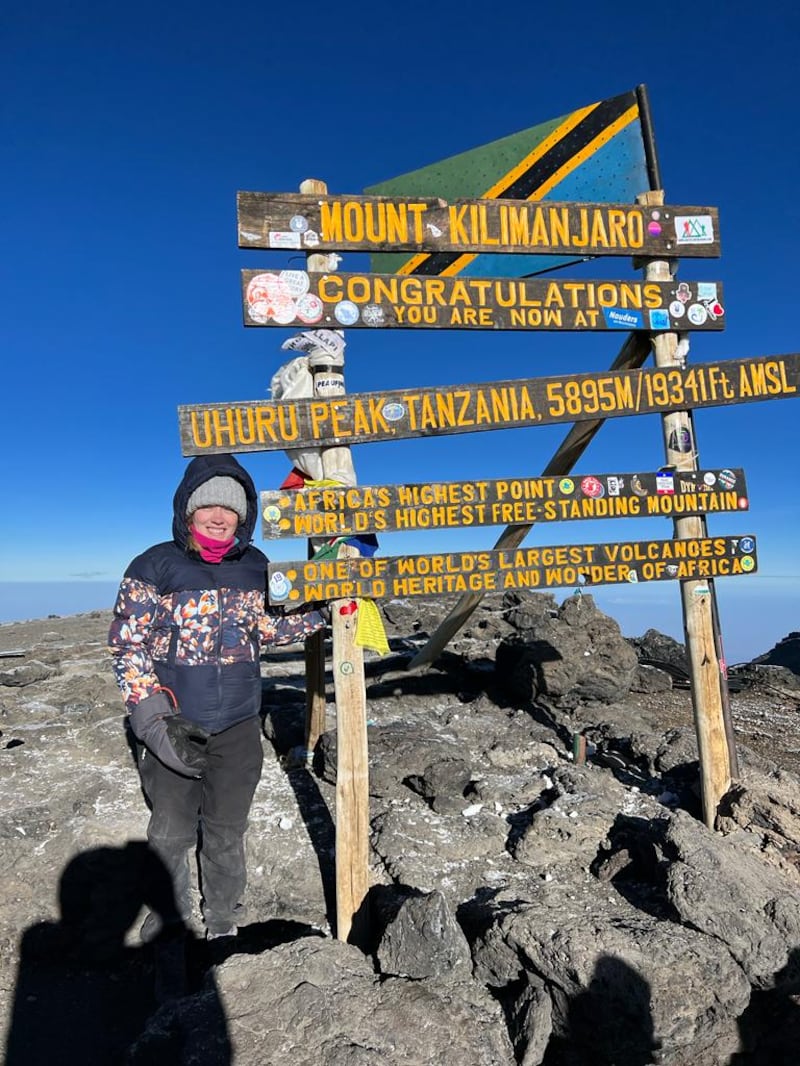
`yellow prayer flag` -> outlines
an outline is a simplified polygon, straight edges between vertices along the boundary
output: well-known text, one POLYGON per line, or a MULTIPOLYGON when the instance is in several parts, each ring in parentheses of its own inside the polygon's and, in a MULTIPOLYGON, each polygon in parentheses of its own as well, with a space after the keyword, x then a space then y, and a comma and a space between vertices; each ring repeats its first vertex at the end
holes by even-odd
POLYGON ((372 599, 363 599, 358 601, 359 607, 356 616, 356 623, 355 644, 375 651, 382 656, 390 651, 383 622, 378 607, 372 599))

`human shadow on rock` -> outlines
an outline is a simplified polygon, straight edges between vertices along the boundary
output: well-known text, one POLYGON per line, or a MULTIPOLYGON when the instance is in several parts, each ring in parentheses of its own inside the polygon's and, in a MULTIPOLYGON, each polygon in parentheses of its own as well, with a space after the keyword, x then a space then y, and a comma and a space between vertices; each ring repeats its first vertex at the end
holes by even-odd
POLYGON ((273 746, 287 774, 287 779, 293 791, 299 812, 308 833, 319 867, 327 920, 332 929, 335 924, 336 904, 335 857, 335 825, 328 806, 304 758, 295 754, 303 749, 305 741, 305 707, 298 704, 274 707, 265 702, 262 706, 262 731, 273 746))
POLYGON ((233 955, 259 955, 280 945, 294 942, 304 938, 324 938, 324 933, 314 926, 291 919, 271 919, 261 922, 256 922, 240 927, 236 938, 224 937, 211 941, 197 944, 200 970, 212 965, 218 965, 233 955))
MULTIPOLYGON (((132 841, 122 847, 102 847, 77 854, 64 869, 59 886, 60 921, 39 922, 26 930, 22 936, 13 1010, 6 1050, 5 1066, 41 1066, 73 1061, 84 1066, 119 1066, 143 1031, 150 1016, 163 1004, 189 994, 204 978, 187 967, 188 936, 184 927, 171 926, 169 933, 147 946, 126 946, 126 936, 145 907, 164 917, 176 912, 170 877, 160 860, 144 841, 132 841)), ((225 1016, 212 977, 208 985, 216 1042, 222 1053, 214 1061, 222 1066, 231 1061, 225 1016)))
POLYGON ((794 1066, 800 1059, 800 948, 795 948, 791 952, 786 966, 775 975, 772 989, 754 990, 748 1006, 738 1020, 741 1048, 730 1060, 730 1066, 790 1066, 794 1066))
POLYGON ((602 848, 590 865, 590 872, 602 882, 611 882, 619 893, 635 908, 660 920, 681 921, 667 894, 666 874, 671 856, 664 842, 665 822, 661 820, 618 814, 608 833, 608 845, 602 848))
POLYGON ((568 1002, 563 1033, 552 1037, 541 1066, 647 1066, 658 1061, 659 1044, 655 1039, 650 1003, 651 994, 650 985, 634 968, 615 956, 601 955, 597 960, 589 985, 568 1002))

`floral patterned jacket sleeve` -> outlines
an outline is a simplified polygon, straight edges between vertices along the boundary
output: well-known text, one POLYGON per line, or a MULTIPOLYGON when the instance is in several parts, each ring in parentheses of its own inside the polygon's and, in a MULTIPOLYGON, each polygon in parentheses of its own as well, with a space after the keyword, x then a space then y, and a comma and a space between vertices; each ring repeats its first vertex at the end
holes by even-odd
POLYGON ((315 632, 325 627, 326 621, 321 611, 306 606, 290 613, 280 608, 267 608, 259 623, 260 638, 262 646, 273 645, 277 646, 298 643, 315 632))
POLYGON ((158 589, 146 582, 126 577, 121 583, 114 609, 114 616, 109 635, 109 645, 117 683, 129 708, 157 691, 159 684, 148 647, 148 641, 159 600, 158 589))

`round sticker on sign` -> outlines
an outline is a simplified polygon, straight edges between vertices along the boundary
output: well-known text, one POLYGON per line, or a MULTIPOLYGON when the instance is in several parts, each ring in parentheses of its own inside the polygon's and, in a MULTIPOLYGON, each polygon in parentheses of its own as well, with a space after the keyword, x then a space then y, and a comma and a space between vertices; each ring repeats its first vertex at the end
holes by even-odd
POLYGON ((320 298, 315 293, 306 293, 297 300, 296 309, 297 318, 304 324, 315 324, 321 320, 324 310, 324 306, 320 298))
POLYGON ((287 599, 292 588, 292 584, 283 572, 278 571, 273 573, 270 578, 269 585, 270 599, 280 602, 287 599))
MULTIPOLYGON (((294 321, 296 314, 296 305, 289 285, 284 277, 271 273, 262 273, 252 277, 247 286, 246 297, 249 319, 258 324, 266 324, 272 319, 280 325, 286 325, 294 321)), ((282 273, 290 274, 299 273, 287 271, 282 273)))
POLYGON ((364 307, 362 314, 362 318, 365 324, 372 327, 376 327, 384 325, 385 321, 385 314, 383 308, 377 305, 371 304, 364 307))
POLYGON ((739 544, 741 551, 747 554, 752 553, 755 547, 755 540, 748 536, 740 539, 739 544))
POLYGON ((344 300, 337 304, 334 312, 336 320, 342 325, 347 326, 353 325, 359 318, 359 311, 357 306, 350 301, 344 300))
POLYGON ((689 320, 693 325, 698 326, 702 325, 708 320, 708 313, 705 307, 701 304, 696 303, 691 305, 688 309, 687 315, 689 320))
POLYGON ((593 476, 587 476, 581 480, 580 487, 584 495, 590 498, 599 498, 604 496, 605 492, 604 486, 600 480, 593 476))
POLYGON ((293 298, 289 295, 280 295, 274 299, 272 307, 272 317, 278 325, 288 325, 296 320, 297 307, 293 298))
POLYGON ((285 285, 287 290, 292 297, 296 299, 308 292, 310 285, 310 280, 308 275, 305 271, 293 270, 282 270, 279 276, 281 282, 285 285))
POLYGON ((398 402, 391 402, 384 405, 381 412, 386 420, 390 422, 398 421, 403 418, 406 412, 405 406, 398 402))
POLYGON ((252 277, 247 286, 246 297, 249 315, 252 320, 259 323, 264 323, 268 321, 271 315, 273 298, 280 290, 280 282, 278 276, 272 273, 262 273, 252 277))

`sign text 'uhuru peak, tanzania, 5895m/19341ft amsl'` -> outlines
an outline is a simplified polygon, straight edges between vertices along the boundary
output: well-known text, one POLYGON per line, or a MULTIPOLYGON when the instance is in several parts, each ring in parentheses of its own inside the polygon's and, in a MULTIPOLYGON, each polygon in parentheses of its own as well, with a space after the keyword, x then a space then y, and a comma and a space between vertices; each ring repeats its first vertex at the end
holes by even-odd
POLYGON ((341 397, 277 402, 251 401, 182 405, 178 411, 183 455, 278 450, 308 446, 352 444, 609 418, 783 398, 796 398, 800 384, 800 354, 794 354, 698 364, 687 368, 660 368, 526 379, 481 384, 402 389, 376 393, 352 393, 341 397))

